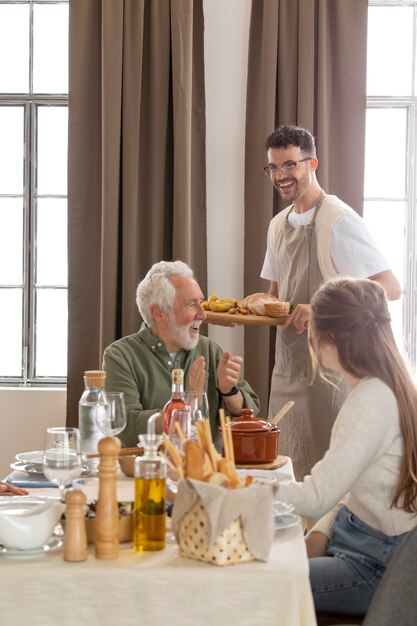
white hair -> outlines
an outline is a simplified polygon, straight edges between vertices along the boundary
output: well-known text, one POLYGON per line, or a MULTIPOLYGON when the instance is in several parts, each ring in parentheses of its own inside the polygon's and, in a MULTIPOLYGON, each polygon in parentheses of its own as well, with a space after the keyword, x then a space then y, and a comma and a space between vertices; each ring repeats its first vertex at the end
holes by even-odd
POLYGON ((154 321, 150 311, 152 305, 157 304, 163 312, 168 313, 171 311, 176 292, 170 278, 177 276, 185 277, 194 279, 194 274, 190 267, 184 262, 178 260, 173 262, 161 261, 154 264, 150 269, 143 280, 138 284, 136 292, 136 304, 141 315, 146 324, 150 327, 154 326, 154 321))

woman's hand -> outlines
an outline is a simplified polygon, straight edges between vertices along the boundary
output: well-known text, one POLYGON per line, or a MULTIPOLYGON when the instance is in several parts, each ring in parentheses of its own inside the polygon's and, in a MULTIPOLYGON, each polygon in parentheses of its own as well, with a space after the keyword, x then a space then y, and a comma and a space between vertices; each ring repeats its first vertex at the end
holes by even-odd
POLYGON ((313 531, 307 536, 306 541, 307 553, 309 558, 313 558, 318 557, 325 556, 327 544, 329 540, 327 536, 322 533, 317 531, 313 531))
POLYGON ((8 493, 16 495, 28 495, 28 491, 13 486, 7 483, 1 482, 0 483, 0 494, 4 493, 8 493))

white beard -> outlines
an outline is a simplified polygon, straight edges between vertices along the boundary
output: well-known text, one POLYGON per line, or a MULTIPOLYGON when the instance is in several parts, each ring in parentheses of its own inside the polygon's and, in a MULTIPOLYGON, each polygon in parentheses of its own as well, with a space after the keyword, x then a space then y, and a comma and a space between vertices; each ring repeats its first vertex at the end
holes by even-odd
POLYGON ((168 330, 173 340, 182 348, 186 350, 191 350, 195 348, 198 342, 199 338, 199 333, 194 336, 190 336, 189 331, 190 327, 197 325, 200 326, 200 322, 195 321, 190 324, 182 326, 177 325, 173 319, 170 319, 169 327, 168 330))

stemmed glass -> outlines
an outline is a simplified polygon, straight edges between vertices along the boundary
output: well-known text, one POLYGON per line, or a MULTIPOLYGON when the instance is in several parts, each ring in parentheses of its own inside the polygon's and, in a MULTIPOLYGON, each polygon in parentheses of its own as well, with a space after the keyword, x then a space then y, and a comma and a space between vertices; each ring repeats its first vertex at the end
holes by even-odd
POLYGON ((125 401, 123 392, 106 392, 107 404, 103 410, 96 412, 96 424, 98 429, 106 436, 115 436, 125 429, 127 421, 127 415, 125 401))
MULTIPOLYGON (((191 432, 192 414, 189 409, 175 409, 172 411, 171 418, 170 427, 168 435, 171 442, 182 456, 183 450, 183 442, 177 430, 176 423, 178 423, 180 427, 185 439, 189 439, 191 432)), ((177 493, 178 474, 169 468, 168 467, 167 483, 169 488, 172 493, 177 493)))
MULTIPOLYGON (((185 439, 189 439, 191 432, 192 413, 191 413, 190 409, 174 409, 172 412, 168 436, 172 444, 178 451, 181 456, 183 452, 183 442, 176 428, 176 424, 177 422, 180 426, 185 439)), ((168 490, 172 495, 167 499, 173 500, 178 491, 178 485, 179 477, 176 471, 175 471, 168 466, 167 471, 167 484, 168 490)), ((166 543, 175 543, 175 537, 172 531, 166 533, 166 543)), ((172 461, 172 457, 168 460, 172 461)), ((169 452, 167 457, 170 457, 169 452)))
POLYGON ((206 392, 199 392, 187 391, 184 395, 184 399, 186 403, 190 406, 191 410, 191 430, 189 436, 190 438, 195 439, 196 437, 196 423, 198 419, 209 419, 209 408, 207 396, 206 392))
POLYGON ((61 500, 64 499, 65 486, 81 475, 82 467, 82 461, 79 429, 66 427, 53 427, 47 429, 46 434, 42 461, 43 463, 43 473, 48 479, 59 487, 61 500))

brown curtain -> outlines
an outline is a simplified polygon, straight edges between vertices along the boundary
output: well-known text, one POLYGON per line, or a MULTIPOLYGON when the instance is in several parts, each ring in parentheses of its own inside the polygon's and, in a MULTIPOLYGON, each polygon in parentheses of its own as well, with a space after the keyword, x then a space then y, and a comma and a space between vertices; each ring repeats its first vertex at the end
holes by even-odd
POLYGON ((70 0, 69 85, 69 210, 68 218, 69 246, 68 394, 67 421, 71 426, 78 423, 78 401, 83 389, 83 370, 100 368, 104 348, 118 337, 137 331, 140 322, 135 303, 136 285, 153 263, 162 260, 183 259, 194 269, 204 292, 206 288, 205 109, 203 45, 204 29, 202 0, 70 0))
MULTIPOLYGON (((267 283, 259 277, 266 248, 266 237, 269 221, 282 207, 270 183, 263 174, 261 168, 266 162, 264 143, 267 136, 280 124, 298 124, 310 130, 316 138, 319 162, 318 180, 327 193, 336 194, 362 215, 363 199, 366 96, 366 72, 367 0, 253 0, 251 13, 248 70, 245 169, 245 263, 244 288, 246 294, 267 289, 267 283)), ((262 411, 266 415, 271 369, 274 358, 274 335, 267 330, 249 328, 245 332, 245 375, 260 395, 262 411)))

